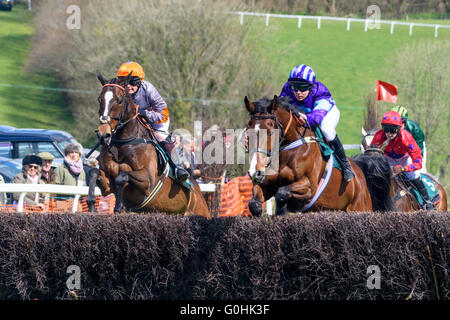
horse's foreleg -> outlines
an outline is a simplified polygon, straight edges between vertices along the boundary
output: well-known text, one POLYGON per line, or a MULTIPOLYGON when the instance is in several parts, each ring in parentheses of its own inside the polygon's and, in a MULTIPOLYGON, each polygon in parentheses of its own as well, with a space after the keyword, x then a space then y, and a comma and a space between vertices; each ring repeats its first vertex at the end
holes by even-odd
POLYGON ((129 180, 128 172, 120 172, 118 176, 115 179, 115 196, 116 202, 115 204, 114 213, 119 213, 123 211, 123 206, 124 208, 123 201, 123 192, 124 186, 129 180))
POLYGON ((309 179, 307 177, 303 177, 302 179, 293 183, 289 185, 278 188, 277 192, 275 195, 275 199, 277 204, 276 207, 276 215, 283 215, 287 214, 287 207, 289 200, 294 199, 303 201, 311 199, 312 195, 311 191, 311 187, 309 179))
POLYGON ((261 187, 259 185, 255 185, 253 188, 253 196, 251 200, 249 201, 248 205, 250 213, 254 216, 260 216, 262 213, 262 203, 265 201, 264 194, 261 187))
POLYGON ((89 180, 88 178, 89 183, 89 187, 87 201, 89 212, 93 213, 96 212, 95 205, 96 199, 95 192, 95 188, 97 183, 97 179, 99 175, 99 169, 95 168, 92 168, 89 172, 89 180))

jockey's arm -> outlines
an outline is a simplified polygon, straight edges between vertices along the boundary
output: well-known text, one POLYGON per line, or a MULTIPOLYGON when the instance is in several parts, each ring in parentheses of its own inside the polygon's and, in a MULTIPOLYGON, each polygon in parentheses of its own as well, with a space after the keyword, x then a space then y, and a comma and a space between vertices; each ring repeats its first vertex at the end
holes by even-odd
POLYGON ((419 170, 422 168, 422 156, 421 151, 419 147, 415 141, 411 136, 412 139, 408 139, 407 142, 408 153, 412 159, 412 163, 405 166, 404 169, 405 172, 410 172, 414 171, 419 170))
POLYGON ((149 121, 153 123, 158 122, 163 122, 167 120, 168 116, 167 105, 164 100, 154 86, 150 85, 146 98, 147 98, 147 102, 150 107, 146 108, 146 115, 149 121))
POLYGON ((309 125, 313 126, 320 125, 321 122, 328 112, 334 105, 330 103, 327 99, 321 99, 319 100, 314 102, 314 106, 311 112, 306 115, 309 125))

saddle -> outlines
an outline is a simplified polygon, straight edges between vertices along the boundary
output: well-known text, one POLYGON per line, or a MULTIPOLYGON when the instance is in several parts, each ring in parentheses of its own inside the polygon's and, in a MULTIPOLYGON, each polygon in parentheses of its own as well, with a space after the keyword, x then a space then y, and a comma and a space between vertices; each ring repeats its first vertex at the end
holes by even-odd
MULTIPOLYGON (((187 180, 180 182, 176 179, 175 173, 172 167, 171 162, 171 156, 167 152, 161 145, 156 138, 154 129, 149 125, 147 119, 139 114, 138 119, 140 124, 146 128, 150 135, 151 139, 145 142, 153 144, 157 152, 158 158, 158 175, 163 174, 166 166, 168 163, 170 169, 168 175, 173 181, 180 185, 188 190, 193 191, 193 184, 187 180)), ((166 138, 167 142, 171 141, 171 134, 166 138)))
MULTIPOLYGON (((332 166, 341 171, 342 171, 341 165, 340 164, 336 157, 335 157, 333 149, 328 145, 319 126, 314 126, 314 127, 310 129, 313 131, 317 139, 322 156, 325 162, 329 162, 328 161, 331 155, 334 159, 333 164, 334 165, 332 166)), ((290 105, 283 106, 286 110, 292 112, 293 116, 300 117, 300 112, 297 108, 292 105, 288 104, 290 105)))

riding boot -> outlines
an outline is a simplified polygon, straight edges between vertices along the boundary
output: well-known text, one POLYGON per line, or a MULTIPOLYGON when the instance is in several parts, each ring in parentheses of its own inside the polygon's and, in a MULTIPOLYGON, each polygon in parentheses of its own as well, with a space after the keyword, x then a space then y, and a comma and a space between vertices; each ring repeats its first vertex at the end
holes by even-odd
POLYGON ((330 147, 333 149, 337 159, 342 168, 343 178, 343 180, 348 182, 349 181, 353 179, 355 175, 354 174, 351 168, 351 166, 347 158, 342 144, 337 135, 336 135, 335 139, 329 142, 330 147))
POLYGON ((423 182, 420 178, 417 178, 409 181, 413 182, 412 183, 416 188, 422 197, 424 201, 424 203, 423 208, 426 210, 434 210, 436 209, 433 203, 432 203, 425 186, 423 182))
POLYGON ((171 156, 171 153, 174 147, 174 143, 170 143, 166 141, 161 141, 160 144, 164 149, 168 155, 169 166, 170 165, 174 172, 175 178, 178 182, 182 182, 189 178, 189 172, 181 166, 176 164, 173 160, 171 156))

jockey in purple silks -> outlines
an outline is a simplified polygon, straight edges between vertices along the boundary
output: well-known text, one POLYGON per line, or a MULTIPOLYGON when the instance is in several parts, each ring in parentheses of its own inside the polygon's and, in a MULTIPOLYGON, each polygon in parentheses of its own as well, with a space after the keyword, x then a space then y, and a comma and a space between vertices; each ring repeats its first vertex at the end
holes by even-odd
POLYGON ((354 174, 346 156, 343 146, 336 133, 336 127, 339 121, 340 113, 331 94, 325 85, 316 80, 314 71, 308 66, 303 64, 295 67, 291 70, 288 80, 284 85, 279 97, 285 96, 289 97, 290 104, 297 108, 299 112, 303 113, 302 120, 307 121, 310 126, 319 126, 327 142, 334 151, 336 157, 342 167, 343 179, 348 182, 354 178, 354 174))

